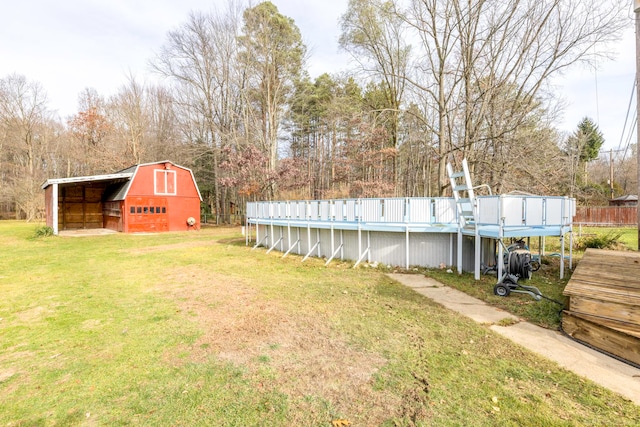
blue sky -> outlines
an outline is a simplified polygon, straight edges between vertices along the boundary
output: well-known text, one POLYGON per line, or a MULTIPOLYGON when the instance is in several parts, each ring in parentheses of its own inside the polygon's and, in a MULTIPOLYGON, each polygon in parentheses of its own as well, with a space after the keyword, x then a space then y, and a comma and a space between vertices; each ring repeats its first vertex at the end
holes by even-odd
MULTIPOLYGON (((0 78, 12 73, 24 74, 29 80, 40 82, 48 94, 50 108, 58 111, 60 117, 65 118, 77 111, 78 95, 85 88, 92 87, 105 97, 114 94, 131 73, 142 81, 149 77, 148 61, 164 42, 167 32, 183 23, 191 10, 209 11, 215 3, 222 9, 228 0, 61 0, 54 2, 47 0, 22 0, 4 4, 0 16, 0 78)), ((563 116, 558 118, 555 125, 560 131, 572 132, 582 117, 589 116, 597 122, 606 139, 606 148, 617 148, 619 144, 635 73, 635 44, 633 22, 630 16, 628 28, 619 44, 612 47, 617 53, 616 60, 600 64, 599 69, 575 68, 555 80, 555 88, 564 99, 566 106, 563 116)), ((272 0, 283 14, 294 19, 301 31, 310 52, 308 67, 312 77, 344 69, 348 57, 338 49, 339 28, 338 19, 346 11, 347 0, 272 0)))

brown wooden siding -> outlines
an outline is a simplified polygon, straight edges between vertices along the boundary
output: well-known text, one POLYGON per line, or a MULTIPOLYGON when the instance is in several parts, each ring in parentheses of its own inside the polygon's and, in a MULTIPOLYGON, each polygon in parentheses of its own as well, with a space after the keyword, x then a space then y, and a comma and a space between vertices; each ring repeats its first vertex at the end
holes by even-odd
POLYGON ((637 212, 637 207, 621 206, 609 206, 605 207, 577 207, 574 219, 574 224, 601 225, 637 225, 638 221, 637 212))
POLYGON ((103 184, 96 184, 92 186, 79 184, 67 187, 62 187, 59 196, 58 207, 59 217, 58 221, 60 229, 64 230, 73 229, 94 229, 103 227, 103 220, 102 195, 105 189, 103 184))
POLYGON ((123 232, 122 210, 124 203, 121 201, 110 201, 104 202, 103 211, 103 227, 109 229, 120 232, 123 232))

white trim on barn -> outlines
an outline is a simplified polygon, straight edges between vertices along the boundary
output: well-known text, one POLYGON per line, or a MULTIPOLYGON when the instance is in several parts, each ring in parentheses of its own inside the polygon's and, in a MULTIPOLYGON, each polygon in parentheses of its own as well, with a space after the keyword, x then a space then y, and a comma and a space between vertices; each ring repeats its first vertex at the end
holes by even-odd
POLYGON ((177 188, 176 179, 177 175, 175 170, 157 169, 153 169, 154 177, 154 195, 176 195, 177 188), (162 185, 161 187, 157 186, 160 182, 162 185), (171 187, 174 191, 168 191, 171 187), (172 176, 171 181, 169 176, 172 176), (160 188, 162 191, 159 191, 160 188), (160 176, 160 180, 158 179, 160 176))
POLYGON ((116 174, 99 175, 89 176, 75 177, 61 178, 49 179, 42 184, 41 188, 44 189, 51 185, 58 184, 67 184, 74 183, 91 182, 106 181, 120 179, 130 179, 133 175, 133 173, 114 173, 116 174))
POLYGON ((52 194, 53 217, 53 234, 57 236, 59 231, 58 214, 58 182, 51 184, 53 185, 52 194))
MULTIPOLYGON (((135 175, 140 167, 153 165, 164 164, 170 164, 173 166, 180 168, 189 172, 191 176, 193 182, 196 183, 195 177, 193 171, 186 167, 178 165, 168 160, 163 160, 165 161, 151 162, 133 166, 124 170, 133 170, 132 175, 131 181, 134 181, 135 175)), ((203 200, 199 189, 196 184, 196 189, 198 196, 201 202, 203 200)), ((123 199, 127 197, 129 189, 128 186, 122 196, 123 199)))

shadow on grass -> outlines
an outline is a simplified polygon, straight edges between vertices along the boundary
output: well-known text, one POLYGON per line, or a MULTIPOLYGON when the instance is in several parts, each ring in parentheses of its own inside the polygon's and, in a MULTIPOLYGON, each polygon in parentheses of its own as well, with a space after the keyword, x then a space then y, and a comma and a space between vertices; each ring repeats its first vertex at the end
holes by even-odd
POLYGON ((228 237, 230 238, 225 238, 217 240, 216 239, 216 243, 240 247, 242 246, 246 246, 246 242, 245 237, 228 237))

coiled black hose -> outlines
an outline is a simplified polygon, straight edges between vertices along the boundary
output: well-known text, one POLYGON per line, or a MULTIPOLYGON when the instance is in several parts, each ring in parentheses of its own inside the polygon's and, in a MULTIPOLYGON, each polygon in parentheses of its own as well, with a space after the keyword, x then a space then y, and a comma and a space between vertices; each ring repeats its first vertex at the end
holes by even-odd
POLYGON ((530 251, 523 249, 515 249, 508 252, 507 268, 509 273, 519 277, 519 278, 530 279, 532 271, 531 258, 532 260, 530 251))

